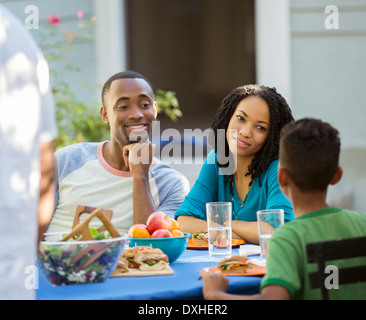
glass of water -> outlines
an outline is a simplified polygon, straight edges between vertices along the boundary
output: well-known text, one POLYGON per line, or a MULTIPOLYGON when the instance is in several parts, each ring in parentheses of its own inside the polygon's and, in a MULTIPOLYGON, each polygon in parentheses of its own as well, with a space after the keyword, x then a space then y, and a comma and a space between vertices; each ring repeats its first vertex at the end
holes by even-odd
POLYGON ((231 227, 232 211, 232 202, 210 202, 206 204, 206 206, 208 233, 209 255, 210 259, 216 260, 217 259, 221 260, 230 257, 232 252, 232 231, 231 227))
POLYGON ((265 262, 267 255, 267 244, 273 233, 278 227, 284 224, 284 209, 267 209, 263 210, 257 211, 257 218, 259 235, 259 239, 261 250, 261 259, 265 262))

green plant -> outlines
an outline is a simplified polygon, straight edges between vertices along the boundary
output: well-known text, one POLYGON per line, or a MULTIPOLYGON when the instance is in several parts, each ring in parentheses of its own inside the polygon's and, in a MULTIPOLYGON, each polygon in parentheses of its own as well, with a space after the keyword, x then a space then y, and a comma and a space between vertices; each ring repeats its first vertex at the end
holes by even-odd
POLYGON ((183 115, 180 109, 178 100, 174 91, 166 91, 159 89, 157 89, 155 93, 155 97, 156 101, 158 104, 158 112, 164 114, 170 118, 170 119, 175 122, 179 120, 177 119, 182 116, 183 115))
MULTIPOLYGON (((66 30, 60 18, 55 15, 51 15, 47 17, 48 24, 42 30, 36 33, 40 46, 44 53, 45 57, 49 64, 51 83, 56 104, 56 115, 59 133, 56 143, 56 149, 78 142, 102 141, 108 139, 109 135, 109 127, 101 119, 99 113, 101 102, 97 101, 93 102, 91 106, 86 105, 75 93, 64 79, 67 73, 74 72, 80 72, 80 68, 76 66, 71 62, 70 53, 83 54, 87 53, 76 50, 74 44, 84 41, 91 41, 95 40, 94 31, 96 25, 94 16, 90 19, 85 19, 82 12, 77 13, 78 20, 76 24, 69 24, 66 30)), ((172 121, 176 122, 182 115, 175 92, 157 89, 155 93, 155 98, 159 106, 158 113, 167 115, 172 121)), ((96 86, 100 90, 100 86, 96 86)))

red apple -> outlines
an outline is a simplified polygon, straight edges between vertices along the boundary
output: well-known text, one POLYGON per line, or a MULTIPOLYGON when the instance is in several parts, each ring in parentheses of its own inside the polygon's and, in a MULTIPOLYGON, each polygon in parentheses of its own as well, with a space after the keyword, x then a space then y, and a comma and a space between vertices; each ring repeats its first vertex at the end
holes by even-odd
POLYGON ((157 229, 151 236, 151 238, 168 238, 172 237, 172 235, 170 231, 166 229, 157 229))
POLYGON ((171 228, 171 221, 169 217, 169 216, 162 212, 156 211, 151 214, 148 218, 146 223, 147 227, 147 231, 148 230, 150 234, 153 234, 155 230, 159 229, 163 229, 170 230, 171 228))

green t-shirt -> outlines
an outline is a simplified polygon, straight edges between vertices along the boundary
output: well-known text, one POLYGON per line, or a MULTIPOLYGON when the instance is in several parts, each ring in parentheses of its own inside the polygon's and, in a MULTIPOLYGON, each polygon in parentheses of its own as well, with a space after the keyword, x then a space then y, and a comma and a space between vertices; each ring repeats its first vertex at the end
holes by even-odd
MULTIPOLYGON (((316 263, 307 263, 306 254, 306 244, 308 243, 347 238, 366 236, 366 215, 362 213, 343 209, 336 207, 331 207, 300 216, 289 222, 277 229, 269 241, 268 245, 267 268, 267 272, 261 283, 261 288, 273 284, 285 287, 290 293, 292 299, 311 299, 309 300, 321 299, 321 289, 310 289, 308 273, 313 271, 317 271, 318 267, 316 263)), ((359 284, 343 285, 339 285, 339 289, 329 289, 329 299, 366 299, 366 283, 359 284)), ((340 267, 366 264, 366 258, 359 258, 345 259, 341 261, 333 261, 327 262, 327 265, 334 265, 340 267)))

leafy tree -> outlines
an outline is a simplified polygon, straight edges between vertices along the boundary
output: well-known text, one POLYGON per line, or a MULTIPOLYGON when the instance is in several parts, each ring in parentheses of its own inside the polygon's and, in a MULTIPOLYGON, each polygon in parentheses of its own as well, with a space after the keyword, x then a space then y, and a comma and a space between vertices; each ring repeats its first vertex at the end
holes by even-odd
MULTIPOLYGON (((39 29, 36 35, 41 48, 49 65, 51 83, 56 104, 56 114, 59 136, 56 142, 56 148, 60 148, 64 146, 79 142, 103 141, 108 139, 109 135, 109 128, 101 119, 99 113, 100 103, 96 101, 90 106, 86 105, 75 93, 65 80, 65 73, 80 72, 80 68, 72 64, 70 57, 71 52, 78 54, 86 54, 75 49, 75 43, 83 41, 95 41, 94 30, 96 25, 95 18, 86 19, 81 11, 77 13, 78 19, 77 23, 73 25, 69 24, 68 29, 65 29, 64 24, 59 17, 55 15, 51 15, 47 17, 48 24, 40 31, 39 29)), ((175 123, 182 114, 175 92, 157 89, 155 93, 155 97, 159 107, 158 113, 167 115, 175 123)), ((98 86, 99 91, 102 86, 98 86)))

